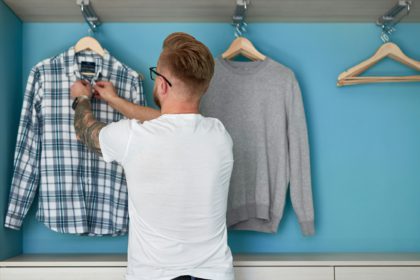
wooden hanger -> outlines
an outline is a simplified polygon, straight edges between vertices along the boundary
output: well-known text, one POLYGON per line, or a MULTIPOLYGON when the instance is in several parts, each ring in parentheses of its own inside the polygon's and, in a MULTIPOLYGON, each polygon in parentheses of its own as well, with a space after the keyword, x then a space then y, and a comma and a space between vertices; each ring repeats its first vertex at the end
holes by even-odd
POLYGON ((376 64, 384 58, 388 57, 397 61, 405 65, 418 71, 420 71, 420 61, 416 61, 404 54, 401 50, 396 44, 392 43, 385 43, 379 48, 373 56, 366 60, 342 73, 338 76, 338 80, 337 85, 339 86, 361 84, 371 83, 390 82, 415 82, 420 81, 420 75, 410 76, 379 76, 361 77, 357 75, 361 74, 371 67, 376 64))
POLYGON ((242 55, 253 61, 262 61, 266 59, 266 56, 259 52, 254 46, 251 42, 251 41, 243 37, 239 37, 234 40, 226 51, 222 54, 222 58, 225 59, 229 59, 229 60, 237 56, 238 55, 242 55))
POLYGON ((385 82, 389 83, 396 82, 420 82, 420 76, 418 75, 416 76, 399 76, 379 77, 380 76, 372 77, 350 77, 338 83, 339 86, 346 85, 366 84, 371 83, 378 83, 385 82))
MULTIPOLYGON (((92 37, 88 36, 86 36, 79 40, 76 44, 74 48, 76 53, 78 53, 86 50, 90 50, 103 57, 105 56, 105 51, 97 40, 92 37)), ((86 72, 82 72, 83 75, 90 76, 94 76, 95 74, 96 73, 86 72)))
POLYGON ((97 40, 92 37, 88 36, 86 36, 78 41, 76 44, 74 48, 76 53, 81 52, 86 50, 90 50, 93 51, 102 57, 106 56, 105 55, 105 51, 97 40))

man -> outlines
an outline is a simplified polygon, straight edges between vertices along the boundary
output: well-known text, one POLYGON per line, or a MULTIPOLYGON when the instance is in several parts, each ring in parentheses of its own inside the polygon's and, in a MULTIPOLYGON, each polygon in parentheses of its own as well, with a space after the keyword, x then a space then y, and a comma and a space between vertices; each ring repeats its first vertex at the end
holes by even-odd
POLYGON ((127 280, 211 279, 218 280, 234 280, 231 252, 227 244, 226 213, 229 182, 233 165, 232 140, 220 121, 213 118, 206 118, 199 114, 200 99, 207 89, 214 71, 214 61, 207 47, 189 35, 179 33, 168 37, 165 43, 156 68, 150 68, 152 77, 155 81, 153 93, 156 104, 162 108, 160 112, 132 104, 118 98, 112 85, 108 82, 98 82, 93 89, 112 106, 127 116, 143 120, 124 120, 107 125, 96 120, 93 115, 90 103, 91 93, 90 84, 78 80, 72 87, 72 95, 75 99, 75 128, 78 138, 92 150, 102 155, 105 161, 116 161, 123 165, 127 179, 130 223, 129 232, 127 280))

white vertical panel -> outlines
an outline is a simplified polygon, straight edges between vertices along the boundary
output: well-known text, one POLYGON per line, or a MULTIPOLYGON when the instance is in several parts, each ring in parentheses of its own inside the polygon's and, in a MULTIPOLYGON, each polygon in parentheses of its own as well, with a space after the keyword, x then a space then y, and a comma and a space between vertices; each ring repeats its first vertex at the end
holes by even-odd
POLYGON ((32 268, 7 267, 3 268, 0 268, 0 279, 3 280, 125 280, 125 273, 126 269, 122 267, 115 268, 101 267, 93 268, 95 267, 78 267, 69 268, 61 267, 34 267, 32 268))
POLYGON ((235 280, 334 280, 334 276, 333 267, 235 267, 235 280))
POLYGON ((335 267, 335 273, 336 277, 335 280, 420 280, 420 267, 335 267))

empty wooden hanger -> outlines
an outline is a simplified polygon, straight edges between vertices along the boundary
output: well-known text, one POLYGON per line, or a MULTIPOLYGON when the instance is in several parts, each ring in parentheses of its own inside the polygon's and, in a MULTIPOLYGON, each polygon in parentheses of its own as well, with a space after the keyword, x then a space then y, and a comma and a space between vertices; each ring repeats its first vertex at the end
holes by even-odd
POLYGON ((266 59, 266 56, 259 52, 254 46, 251 42, 251 41, 243 37, 237 37, 231 44, 227 50, 222 54, 222 58, 230 60, 238 55, 242 55, 249 59, 253 61, 262 61, 266 59))
POLYGON ((337 85, 339 86, 361 84, 371 83, 390 82, 416 82, 420 81, 420 75, 408 76, 371 76, 361 77, 357 75, 359 75, 376 64, 384 58, 388 57, 420 72, 420 62, 413 59, 404 54, 400 48, 394 43, 385 43, 379 48, 373 56, 366 60, 342 73, 338 76, 338 80, 337 85))

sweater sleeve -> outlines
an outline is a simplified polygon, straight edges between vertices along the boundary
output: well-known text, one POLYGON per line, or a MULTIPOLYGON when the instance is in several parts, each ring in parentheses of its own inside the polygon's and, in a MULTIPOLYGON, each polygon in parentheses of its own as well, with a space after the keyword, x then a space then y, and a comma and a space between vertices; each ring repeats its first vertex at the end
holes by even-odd
POLYGON ((292 75, 291 82, 291 89, 287 97, 286 107, 287 117, 287 131, 289 147, 289 157, 290 191, 292 204, 299 221, 302 233, 307 236, 315 234, 314 221, 314 213, 311 182, 310 157, 307 130, 305 115, 300 88, 294 75, 292 75))

